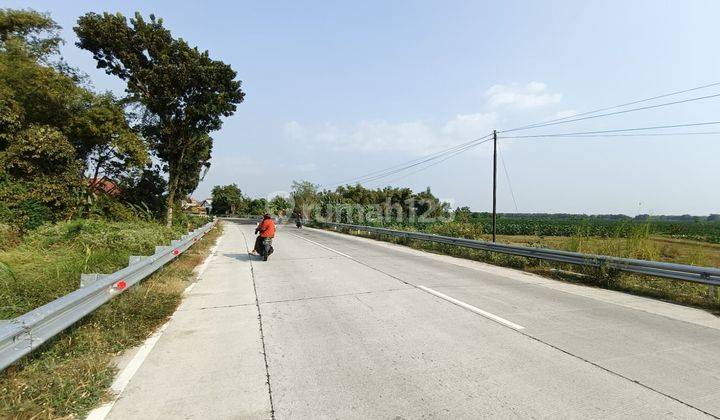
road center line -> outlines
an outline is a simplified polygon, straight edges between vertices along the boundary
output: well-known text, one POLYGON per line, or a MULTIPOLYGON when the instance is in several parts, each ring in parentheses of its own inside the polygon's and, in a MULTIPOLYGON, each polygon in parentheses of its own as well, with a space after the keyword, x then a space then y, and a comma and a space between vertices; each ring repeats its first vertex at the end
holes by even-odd
POLYGON ((346 254, 336 250, 317 242, 296 234, 292 233, 289 233, 292 235, 299 238, 314 244, 320 247, 337 254, 345 257, 352 260, 357 261, 352 257, 346 254))
POLYGON ((477 314, 516 330, 522 330, 524 327, 507 320, 503 318, 456 299, 422 285, 418 285, 417 287, 429 293, 454 304, 477 314))
MULTIPOLYGON (((525 327, 514 323, 503 318, 456 299, 434 290, 421 285, 415 285, 402 281, 405 283, 418 288, 422 290, 470 311, 499 323, 516 330, 523 330, 525 327)), ((357 262, 360 262, 352 257, 322 244, 299 235, 291 233, 292 235, 335 253, 357 262)))

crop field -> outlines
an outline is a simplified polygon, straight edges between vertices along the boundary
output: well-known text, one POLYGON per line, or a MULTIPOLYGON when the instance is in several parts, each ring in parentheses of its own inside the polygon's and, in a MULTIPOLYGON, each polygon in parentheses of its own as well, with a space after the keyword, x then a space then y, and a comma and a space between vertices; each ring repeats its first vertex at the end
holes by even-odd
MULTIPOLYGON (((497 234, 509 235, 564 236, 572 236, 579 235, 608 238, 613 237, 626 237, 630 236, 639 229, 647 229, 651 235, 663 235, 675 238, 686 239, 715 243, 720 243, 720 221, 638 221, 632 220, 616 221, 597 219, 566 219, 556 220, 524 218, 501 218, 497 222, 497 234)), ((478 223, 482 224, 484 233, 491 234, 492 224, 491 218, 477 219, 478 223)))
MULTIPOLYGON (((546 217, 539 215, 499 215, 497 221, 497 234, 515 236, 564 237, 626 238, 637 235, 639 230, 648 235, 720 244, 720 220, 710 220, 695 218, 688 220, 623 219, 613 220, 594 217, 571 216, 565 217, 546 217)), ((459 222, 420 224, 397 223, 394 227, 423 231, 439 231, 448 231, 448 236, 459 236, 479 238, 478 235, 488 235, 492 233, 492 218, 488 213, 475 214, 466 221, 459 222)))

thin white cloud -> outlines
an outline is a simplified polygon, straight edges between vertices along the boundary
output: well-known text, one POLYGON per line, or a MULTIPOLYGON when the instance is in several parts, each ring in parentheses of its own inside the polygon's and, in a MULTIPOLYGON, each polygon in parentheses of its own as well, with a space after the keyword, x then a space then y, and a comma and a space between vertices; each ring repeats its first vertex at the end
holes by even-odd
POLYGON ((494 111, 489 113, 465 114, 459 114, 452 119, 446 122, 443 128, 443 133, 449 137, 455 139, 461 139, 470 140, 474 137, 481 137, 491 130, 498 117, 494 111))
POLYGON ((299 164, 294 166, 294 170, 301 172, 311 172, 316 170, 318 166, 314 163, 310 162, 311 163, 307 163, 299 164))
POLYGON ((495 113, 479 113, 475 114, 458 115, 441 124, 433 124, 422 121, 391 123, 383 120, 361 121, 356 127, 342 128, 329 124, 316 127, 306 127, 295 121, 288 122, 283 130, 288 139, 307 145, 313 145, 338 151, 354 151, 370 153, 379 152, 401 152, 417 155, 421 155, 434 152, 476 137, 480 137, 489 131, 496 119, 495 113))
POLYGON ((566 118, 574 116, 578 114, 579 113, 575 110, 571 110, 573 109, 569 110, 565 110, 557 112, 556 115, 557 118, 566 118))
POLYGON ((486 91, 487 106, 493 109, 505 107, 521 108, 537 108, 556 104, 560 102, 562 98, 562 94, 548 92, 547 87, 544 83, 538 82, 531 82, 524 85, 515 83, 506 85, 500 84, 495 85, 486 91))
MULTIPOLYGON (((295 121, 288 122, 284 128, 285 138, 307 147, 315 147, 328 150, 372 153, 387 152, 400 152, 413 155, 423 155, 435 152, 488 134, 496 124, 505 122, 507 116, 518 117, 521 113, 557 104, 563 99, 560 93, 549 92, 546 85, 540 82, 532 82, 524 84, 515 83, 504 85, 494 85, 485 92, 484 112, 457 115, 445 121, 436 122, 422 121, 390 122, 383 120, 361 121, 356 126, 342 127, 330 123, 314 126, 307 126, 295 121)), ((560 113, 568 113, 576 111, 568 110, 560 113)))

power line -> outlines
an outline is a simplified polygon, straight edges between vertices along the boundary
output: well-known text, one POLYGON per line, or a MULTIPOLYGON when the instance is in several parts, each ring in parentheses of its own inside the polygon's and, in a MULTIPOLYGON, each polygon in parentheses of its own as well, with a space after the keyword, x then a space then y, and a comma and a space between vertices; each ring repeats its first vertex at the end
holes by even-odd
POLYGON ((616 115, 638 111, 657 108, 661 107, 696 101, 718 97, 720 97, 720 93, 716 94, 670 102, 624 110, 579 118, 566 119, 566 120, 533 125, 524 127, 506 130, 499 132, 510 132, 534 128, 563 124, 608 116, 616 115))
POLYGON ((708 84, 688 89, 668 93, 648 98, 633 101, 617 105, 597 109, 551 120, 514 128, 510 130, 518 130, 533 127, 540 124, 546 124, 586 115, 589 115, 609 110, 637 104, 680 94, 698 90, 720 85, 719 81, 714 83, 708 84))
MULTIPOLYGON (((625 137, 645 137, 668 136, 700 135, 720 135, 720 131, 712 131, 710 132, 690 132, 668 133, 637 133, 633 134, 629 133, 623 134, 600 134, 578 135, 556 136, 557 137, 567 137, 580 138, 584 137, 591 138, 625 137)), ((503 138, 520 138, 516 137, 509 136, 503 138)), ((547 137, 540 135, 536 137, 547 137)))
POLYGON ((491 135, 486 135, 486 136, 463 143, 420 158, 409 161, 380 170, 371 172, 357 178, 355 178, 339 183, 330 185, 333 186, 337 186, 349 183, 370 182, 397 173, 433 160, 441 158, 446 155, 459 150, 463 151, 478 144, 482 144, 483 140, 487 139, 491 135))
POLYGON ((485 140, 479 143, 468 146, 461 150, 456 151, 442 159, 420 168, 419 169, 406 174, 400 177, 399 177, 386 182, 391 183, 404 179, 412 175, 437 165, 457 155, 482 144, 486 143, 490 141, 490 139, 485 140))
MULTIPOLYGON (((449 154, 444 155, 443 159, 437 160, 417 170, 396 179, 401 179, 406 177, 414 173, 416 173, 443 162, 458 154, 459 154, 487 142, 491 140, 487 139, 486 140, 476 143, 464 146, 463 148, 456 150, 449 154)), ((372 178, 363 182, 369 182, 378 180, 394 174, 399 173, 411 167, 418 166, 416 165, 412 165, 391 172, 387 174, 380 175, 372 178)), ((443 157, 443 156, 438 156, 432 160, 438 159, 443 157)), ((429 158, 427 161, 421 163, 426 163, 431 160, 429 158)), ((394 180, 390 182, 394 182, 394 180)))
POLYGON ((515 196, 510 179, 506 163, 505 162, 503 155, 500 148, 498 148, 498 151, 500 155, 501 161, 509 188, 513 202, 515 207, 516 213, 519 213, 517 202, 515 196))
POLYGON ((593 131, 545 134, 529 135, 505 136, 501 136, 504 138, 527 138, 550 137, 563 137, 583 135, 617 133, 624 132, 639 131, 655 129, 661 129, 674 128, 698 126, 711 125, 715 125, 720 124, 720 121, 693 123, 658 126, 643 127, 622 129, 603 130, 593 131))
MULTIPOLYGON (((414 167, 421 166, 420 168, 395 179, 389 182, 394 182, 439 164, 478 145, 485 143, 492 134, 491 134, 451 147, 429 155, 365 174, 359 177, 343 181, 332 185, 337 186, 348 183, 372 182, 407 170, 414 167)), ((713 98, 720 97, 720 94, 715 94, 646 106, 595 115, 599 112, 620 108, 640 103, 720 85, 720 81, 688 89, 677 91, 585 112, 540 123, 499 131, 503 133, 568 123, 650 109, 713 98)), ((503 138, 580 137, 662 136, 677 135, 705 135, 720 134, 720 132, 664 133, 652 133, 630 134, 626 132, 656 129, 661 129, 720 124, 719 122, 711 122, 621 129, 565 133, 511 136, 503 136, 503 138)), ((517 211, 517 203, 513 192, 504 158, 501 153, 501 159, 510 190, 517 211)))
POLYGON ((426 156, 393 166, 377 171, 375 171, 350 181, 354 183, 359 182, 368 181, 383 177, 387 175, 390 175, 441 157, 447 154, 474 144, 490 136, 489 135, 466 142, 440 151, 426 156))

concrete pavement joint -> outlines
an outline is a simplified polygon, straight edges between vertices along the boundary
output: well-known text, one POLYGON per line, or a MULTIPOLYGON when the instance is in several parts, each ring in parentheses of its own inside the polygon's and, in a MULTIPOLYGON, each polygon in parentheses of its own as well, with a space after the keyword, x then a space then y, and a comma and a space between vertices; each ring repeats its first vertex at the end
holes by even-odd
POLYGON ((232 308, 237 307, 252 306, 256 304, 254 303, 245 303, 241 304, 236 304, 224 305, 212 306, 197 308, 179 310, 176 312, 186 312, 197 311, 213 309, 217 309, 232 308))
POLYGON ((709 416, 716 419, 720 419, 720 417, 697 407, 678 398, 672 396, 639 381, 626 376, 583 357, 570 352, 523 331, 515 330, 519 333, 535 341, 582 361, 602 370, 623 379, 656 393, 709 416))
MULTIPOLYGON (((500 324, 532 340, 545 345, 562 353, 577 359, 591 365, 608 373, 635 384, 650 391, 679 403, 713 418, 720 419, 720 417, 673 396, 663 392, 639 381, 612 370, 590 360, 563 349, 519 329, 516 329, 508 325, 502 323, 500 324)), ((426 293, 431 294, 426 288, 415 285, 367 264, 339 251, 333 249, 324 245, 306 238, 302 236, 290 233, 292 235, 309 242, 354 261, 371 269, 379 272, 426 293)))
MULTIPOLYGON (((266 346, 259 300, 258 297, 253 265, 252 259, 248 259, 250 266, 250 270, 253 283, 253 288, 255 296, 255 303, 258 313, 258 320, 264 361, 266 374, 266 382, 268 387, 268 391, 270 407, 270 415, 272 420, 275 420, 275 414, 269 370, 266 346)), ((249 249, 246 236, 243 231, 241 233, 246 246, 246 249, 249 253, 249 249)))
POLYGON ((276 258, 273 260, 278 261, 300 261, 317 260, 338 259, 342 258, 339 256, 331 256, 329 257, 312 257, 290 258, 276 258))
POLYGON ((373 291, 369 291, 349 293, 332 295, 316 296, 290 299, 260 302, 261 305, 268 304, 280 303, 301 301, 332 298, 339 297, 355 296, 360 295, 388 292, 406 290, 413 290, 409 288, 394 288, 392 289, 386 289, 373 291))
POLYGON ((373 270, 381 273, 387 276, 395 279, 407 285, 417 288, 418 287, 398 277, 377 268, 365 263, 350 256, 339 251, 333 249, 317 242, 311 240, 302 236, 296 234, 290 233, 292 235, 309 242, 314 244, 329 251, 333 252, 337 254, 345 257, 355 262, 373 270))
MULTIPOLYGON (((112 400, 92 410, 85 419, 88 420, 104 420, 112 410, 114 406, 129 383, 140 368, 163 334, 172 320, 174 315, 172 315, 169 319, 148 338, 143 343, 127 365, 119 373, 109 388, 115 394, 112 400)), ((196 267, 193 271, 196 275, 196 280, 183 290, 183 295, 188 294, 196 285, 215 253, 220 241, 223 237, 222 235, 210 250, 209 254, 200 266, 196 267)))
POLYGON ((532 286, 542 287, 574 296, 580 296, 602 302, 641 311, 664 318, 714 329, 720 329, 715 316, 702 309, 670 302, 660 299, 656 299, 624 293, 619 291, 597 288, 575 283, 544 277, 539 275, 506 267, 498 266, 470 259, 414 249, 407 246, 361 236, 356 236, 323 229, 308 228, 306 232, 317 232, 328 236, 347 239, 391 249, 411 255, 422 257, 428 257, 445 263, 454 265, 517 280, 532 286), (699 311, 704 315, 706 319, 697 319, 697 316, 688 317, 686 313, 677 314, 676 309, 699 311), (661 303, 674 306, 663 311, 658 311, 657 307, 650 309, 644 306, 644 302, 652 304, 661 303), (611 296, 622 296, 623 301, 611 296))

